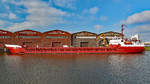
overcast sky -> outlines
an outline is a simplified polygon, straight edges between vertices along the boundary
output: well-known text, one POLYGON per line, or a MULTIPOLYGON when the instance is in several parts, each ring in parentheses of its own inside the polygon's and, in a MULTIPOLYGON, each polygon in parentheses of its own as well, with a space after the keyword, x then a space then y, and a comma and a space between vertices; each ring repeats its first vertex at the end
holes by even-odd
POLYGON ((143 40, 148 41, 150 41, 150 5, 150 0, 0 0, 0 28, 3 29, 11 31, 16 31, 24 29, 31 29, 43 32, 46 31, 51 30, 58 29, 71 32, 72 33, 82 31, 88 31, 93 32, 98 34, 102 32, 111 31, 113 31, 120 32, 120 28, 122 23, 126 24, 127 26, 125 29, 126 35, 130 36, 137 33, 141 36, 143 40))

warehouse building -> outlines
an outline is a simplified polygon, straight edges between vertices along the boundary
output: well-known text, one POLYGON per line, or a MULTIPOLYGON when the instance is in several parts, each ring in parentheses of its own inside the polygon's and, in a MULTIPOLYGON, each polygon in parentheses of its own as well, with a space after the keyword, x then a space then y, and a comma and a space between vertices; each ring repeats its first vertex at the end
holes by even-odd
POLYGON ((41 44, 42 38, 42 33, 37 31, 31 30, 20 30, 22 31, 18 31, 14 33, 14 39, 13 37, 14 43, 15 44, 28 46, 27 47, 29 46, 32 47, 38 47, 43 45, 41 44))
POLYGON ((90 32, 84 31, 80 31, 82 32, 79 32, 72 34, 72 46, 75 47, 96 47, 97 45, 96 44, 96 40, 97 34, 90 32))
POLYGON ((122 34, 117 32, 109 31, 110 32, 105 32, 98 35, 97 38, 97 46, 103 46, 108 45, 110 40, 113 39, 121 39, 122 38, 122 34))
POLYGON ((13 33, 5 30, 0 30, 0 48, 4 48, 4 44, 12 44, 13 40, 12 42, 13 33))
POLYGON ((109 44, 109 40, 114 39, 120 39, 122 38, 122 34, 117 32, 110 31, 108 32, 102 33, 98 35, 95 33, 90 32, 86 31, 77 32, 72 34, 72 35, 68 32, 60 30, 56 30, 48 31, 43 33, 36 31, 26 29, 28 30, 24 30, 18 31, 13 33, 8 31, 2 30, 0 30, 0 48, 4 48, 4 44, 10 44, 25 45, 31 47, 72 47, 92 47, 105 46, 105 44, 109 44))
POLYGON ((48 31, 43 33, 43 42, 42 42, 45 47, 70 47, 71 45, 71 34, 68 32, 60 30, 51 30, 53 31, 48 31))

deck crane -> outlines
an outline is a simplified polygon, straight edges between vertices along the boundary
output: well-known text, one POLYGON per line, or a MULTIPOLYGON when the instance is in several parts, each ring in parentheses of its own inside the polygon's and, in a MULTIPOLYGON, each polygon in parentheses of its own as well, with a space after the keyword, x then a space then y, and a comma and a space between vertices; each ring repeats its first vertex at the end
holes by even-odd
POLYGON ((97 42, 102 36, 103 38, 103 42, 104 46, 108 46, 105 35, 103 34, 99 35, 97 38, 97 42))

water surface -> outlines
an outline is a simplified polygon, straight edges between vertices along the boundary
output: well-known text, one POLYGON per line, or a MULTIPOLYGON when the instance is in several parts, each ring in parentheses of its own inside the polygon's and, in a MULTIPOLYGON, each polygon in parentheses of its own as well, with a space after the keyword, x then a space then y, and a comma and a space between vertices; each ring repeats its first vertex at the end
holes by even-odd
POLYGON ((13 55, 1 54, 0 59, 0 84, 150 84, 150 51, 149 53, 148 51, 143 54, 67 54, 63 55, 59 54, 33 54, 17 55, 13 55))

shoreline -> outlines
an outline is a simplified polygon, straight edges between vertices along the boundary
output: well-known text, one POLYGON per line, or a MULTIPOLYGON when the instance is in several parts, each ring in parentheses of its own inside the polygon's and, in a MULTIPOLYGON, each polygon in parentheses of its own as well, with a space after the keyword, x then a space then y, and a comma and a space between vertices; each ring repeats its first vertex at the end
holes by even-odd
POLYGON ((145 47, 145 51, 150 51, 150 45, 149 47, 145 47))

